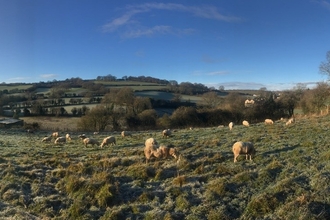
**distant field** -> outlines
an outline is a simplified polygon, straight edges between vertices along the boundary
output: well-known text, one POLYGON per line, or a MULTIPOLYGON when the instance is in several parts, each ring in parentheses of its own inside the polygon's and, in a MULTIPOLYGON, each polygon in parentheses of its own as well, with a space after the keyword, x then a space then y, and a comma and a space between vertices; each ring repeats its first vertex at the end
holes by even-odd
POLYGON ((30 84, 24 85, 26 84, 22 85, 1 85, 0 83, 0 91, 4 90, 8 90, 9 91, 14 89, 25 90, 32 87, 32 85, 30 84))
POLYGON ((63 144, 55 145, 53 140, 47 143, 40 141, 57 129, 56 123, 64 127, 76 123, 72 120, 62 121, 58 118, 45 118, 38 122, 53 128, 30 133, 20 129, 0 129, 0 146, 1 150, 0 161, 0 219, 93 219, 97 220, 120 219, 141 219, 148 220, 168 219, 207 220, 287 219, 316 220, 330 219, 330 201, 329 197, 330 167, 329 131, 330 117, 299 118, 290 126, 285 126, 285 121, 277 121, 272 125, 267 126, 263 123, 251 124, 250 128, 238 124, 230 131, 227 126, 186 129, 175 129, 170 138, 162 138, 161 131, 157 130, 134 132, 132 137, 122 138, 119 132, 102 132, 96 135, 90 132, 84 134, 100 142, 109 135, 116 137, 116 145, 102 148, 98 145, 85 147, 78 137, 82 132, 60 131, 61 137, 70 132, 72 139, 63 144), (145 140, 150 137, 155 138, 159 144, 175 147, 182 156, 178 162, 173 158, 153 158, 147 165, 143 151, 145 140), (246 160, 244 155, 239 156, 237 164, 233 162, 232 144, 237 140, 253 142, 257 152, 252 161, 246 160))
MULTIPOLYGON (((148 97, 152 98, 156 100, 160 99, 167 100, 171 100, 174 98, 174 94, 172 93, 165 92, 159 91, 143 91, 139 92, 135 92, 135 95, 138 96, 144 97, 148 97)), ((181 95, 181 101, 189 101, 193 103, 197 103, 202 101, 203 99, 199 96, 181 95)))

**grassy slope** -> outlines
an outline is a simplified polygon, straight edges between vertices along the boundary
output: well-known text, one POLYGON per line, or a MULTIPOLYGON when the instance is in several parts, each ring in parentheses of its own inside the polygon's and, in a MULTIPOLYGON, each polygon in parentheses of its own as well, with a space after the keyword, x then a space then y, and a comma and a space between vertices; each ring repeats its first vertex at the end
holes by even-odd
MULTIPOLYGON (((117 146, 101 148, 95 147, 84 148, 76 133, 72 134, 74 139, 62 146, 56 146, 52 143, 46 144, 39 141, 50 132, 28 134, 14 130, 0 130, 0 145, 2 152, 0 159, 1 182, 0 187, 0 218, 12 217, 32 219, 33 216, 55 219, 123 219, 127 216, 136 219, 209 219, 330 219, 329 183, 330 179, 329 116, 317 118, 300 119, 292 126, 286 127, 284 122, 277 122, 272 126, 266 126, 262 123, 253 125, 248 128, 238 125, 230 132, 228 128, 203 128, 191 130, 176 130, 169 139, 162 139, 160 131, 136 132, 132 138, 124 139, 120 138, 118 133, 113 133, 117 138, 117 146), (173 159, 152 161, 147 166, 144 162, 143 149, 144 139, 153 136, 162 144, 172 144, 177 147, 184 157, 178 164, 173 159), (231 147, 236 140, 253 141, 257 150, 257 155, 251 163, 242 156, 238 158, 238 163, 233 163, 231 147)), ((103 133, 94 137, 100 141, 110 134, 103 133)))

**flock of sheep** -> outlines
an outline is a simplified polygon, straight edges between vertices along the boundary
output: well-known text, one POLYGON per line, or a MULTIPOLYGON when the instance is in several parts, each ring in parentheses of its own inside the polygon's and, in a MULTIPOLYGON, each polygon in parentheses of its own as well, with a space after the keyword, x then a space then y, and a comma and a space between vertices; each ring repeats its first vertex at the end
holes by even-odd
MULTIPOLYGON (((144 149, 144 153, 146 160, 147 164, 151 158, 164 158, 173 157, 179 162, 181 158, 181 155, 177 149, 171 146, 159 145, 155 138, 150 138, 146 139, 144 149)), ((252 142, 246 142, 238 141, 232 145, 232 151, 234 155, 234 162, 237 162, 237 157, 240 155, 246 155, 246 160, 250 159, 252 162, 252 157, 257 153, 252 142)), ((101 143, 96 139, 88 137, 84 134, 78 136, 82 141, 85 146, 92 145, 100 146, 102 148, 107 145, 116 145, 116 138, 113 136, 109 136, 103 139, 101 143)), ((54 143, 57 144, 64 143, 72 140, 70 134, 66 134, 65 136, 59 136, 59 132, 54 132, 50 136, 42 138, 42 142, 50 142, 55 139, 54 143)), ((172 133, 170 129, 166 129, 162 131, 162 137, 165 138, 170 137, 172 133)), ((132 137, 131 133, 127 131, 122 131, 120 135, 124 138, 129 136, 132 137)), ((270 119, 265 119, 265 125, 273 125, 274 121, 270 119)), ((287 126, 295 122, 295 118, 291 118, 285 123, 287 126)), ((250 126, 248 121, 244 120, 241 125, 248 127, 250 126)), ((228 126, 231 131, 234 126, 234 122, 230 122, 228 126)), ((94 132, 94 135, 98 134, 98 132, 94 132)), ((192 130, 192 128, 189 129, 192 130)))

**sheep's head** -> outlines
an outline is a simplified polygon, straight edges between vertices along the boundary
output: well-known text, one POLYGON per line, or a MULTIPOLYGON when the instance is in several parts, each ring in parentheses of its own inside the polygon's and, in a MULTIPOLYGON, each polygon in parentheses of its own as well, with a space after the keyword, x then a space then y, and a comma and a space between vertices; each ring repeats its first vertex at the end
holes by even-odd
POLYGON ((170 148, 169 151, 169 155, 173 156, 175 159, 178 159, 180 154, 176 149, 177 148, 170 148))

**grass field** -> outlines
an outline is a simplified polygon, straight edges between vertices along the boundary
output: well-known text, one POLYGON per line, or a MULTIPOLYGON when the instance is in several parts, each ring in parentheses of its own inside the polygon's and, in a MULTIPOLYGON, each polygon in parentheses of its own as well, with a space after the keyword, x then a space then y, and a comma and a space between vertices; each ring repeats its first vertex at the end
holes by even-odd
POLYGON ((96 146, 84 147, 76 132, 71 132, 73 140, 61 145, 40 142, 44 136, 50 135, 50 131, 41 131, 31 134, 19 129, 0 129, 0 145, 1 149, 0 164, 0 219, 188 219, 193 220, 209 219, 330 219, 330 171, 330 139, 329 134, 330 116, 297 119, 296 123, 286 127, 284 121, 278 121, 273 125, 267 126, 261 123, 245 127, 236 124, 231 132, 226 126, 222 128, 217 127, 174 130, 171 137, 163 139, 160 131, 135 132, 132 137, 122 139, 118 133, 85 134, 100 141, 111 134, 117 138, 117 145, 103 148, 96 146), (167 145, 171 144, 179 150, 183 157, 178 163, 173 159, 158 159, 146 164, 143 153, 144 141, 149 137, 154 137, 159 143, 167 145), (233 163, 232 144, 238 140, 253 142, 257 151, 253 161, 246 161, 244 156, 240 156, 237 163, 233 163))

